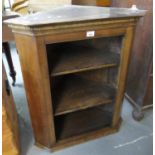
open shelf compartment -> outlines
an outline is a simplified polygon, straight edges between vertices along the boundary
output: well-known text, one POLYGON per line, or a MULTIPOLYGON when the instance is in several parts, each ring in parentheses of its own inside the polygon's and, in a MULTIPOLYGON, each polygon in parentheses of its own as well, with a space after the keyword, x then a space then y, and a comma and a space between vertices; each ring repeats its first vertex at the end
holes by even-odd
POLYGON ((91 71, 83 73, 79 73, 68 75, 62 76, 58 78, 53 78, 52 97, 53 100, 54 114, 56 116, 77 111, 86 109, 88 108, 111 103, 115 100, 116 91, 116 87, 110 81, 110 79, 106 79, 108 78, 107 72, 109 74, 110 70, 97 70, 95 71, 91 71), (108 83, 107 80, 109 80, 109 81, 108 83))
POLYGON ((111 124, 112 120, 113 110, 109 111, 100 107, 104 107, 115 104, 115 99, 117 91, 117 83, 120 60, 120 53, 122 37, 111 37, 107 38, 99 38, 87 40, 66 42, 62 43, 57 43, 46 45, 49 70, 51 85, 51 91, 53 111, 55 127, 56 137, 57 143, 62 142, 66 139, 83 135, 97 131, 101 131, 102 129, 111 128, 111 124), (109 45, 113 43, 113 46, 109 45))
POLYGON ((79 111, 55 117, 55 128, 57 141, 58 141, 69 138, 74 137, 79 135, 84 134, 98 130, 108 127, 111 127, 112 117, 112 112, 104 110, 105 109, 100 107, 97 107, 93 108, 88 108, 87 110, 79 111))
POLYGON ((116 48, 112 48, 109 44, 109 39, 113 42, 118 42, 119 46, 121 43, 121 37, 112 37, 114 38, 102 38, 92 39, 88 40, 76 41, 61 43, 50 44, 45 47, 47 47, 49 63, 50 73, 51 76, 58 76, 68 74, 85 71, 92 70, 109 67, 114 67, 119 65, 120 60, 120 56, 118 47, 116 48))

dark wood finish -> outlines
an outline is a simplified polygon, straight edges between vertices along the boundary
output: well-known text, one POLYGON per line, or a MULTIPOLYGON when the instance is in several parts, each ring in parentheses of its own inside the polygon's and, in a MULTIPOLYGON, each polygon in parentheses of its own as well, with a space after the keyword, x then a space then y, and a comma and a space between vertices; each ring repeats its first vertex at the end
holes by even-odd
POLYGON ((128 67, 130 55, 130 52, 132 44, 133 38, 134 28, 132 27, 128 27, 124 38, 123 40, 123 44, 121 54, 121 58, 122 60, 120 64, 119 74, 118 79, 121 79, 119 80, 118 81, 118 87, 116 99, 115 105, 114 109, 118 109, 114 111, 113 122, 113 126, 117 126, 116 125, 118 122, 120 118, 121 110, 121 104, 119 104, 123 102, 123 100, 124 94, 126 82, 128 67))
POLYGON ((19 129, 18 117, 14 101, 12 94, 11 88, 10 86, 7 78, 5 69, 3 63, 2 64, 2 97, 3 109, 4 107, 3 113, 4 111, 3 120, 3 154, 6 155, 11 155, 9 154, 15 155, 16 153, 16 155, 20 154, 20 146, 19 129))
POLYGON ((64 139, 78 135, 100 129, 105 127, 109 127, 111 125, 112 115, 107 112, 105 112, 98 108, 92 108, 82 111, 80 111, 57 117, 55 118, 56 130, 56 134, 58 141, 64 139))
POLYGON ((145 107, 146 106, 154 104, 153 103, 153 72, 152 74, 153 68, 153 63, 151 63, 151 68, 150 66, 151 71, 149 72, 149 76, 147 81, 148 83, 147 82, 147 87, 143 102, 143 106, 145 107))
POLYGON ((121 0, 114 0, 113 2, 113 6, 116 7, 131 7, 132 4, 136 4, 138 9, 144 9, 148 10, 145 17, 141 19, 137 26, 137 29, 136 29, 134 42, 132 50, 131 61, 130 61, 128 77, 126 91, 126 95, 129 100, 134 106, 134 111, 138 112, 134 112, 136 116, 134 118, 138 117, 136 119, 141 120, 138 118, 142 118, 142 113, 143 109, 146 109, 146 107, 151 107, 153 104, 153 100, 152 78, 149 76, 152 75, 151 70, 153 50, 153 0, 144 1, 138 0, 131 0, 127 1, 121 0))
POLYGON ((55 142, 55 135, 53 117, 53 112, 50 89, 50 86, 48 70, 46 52, 45 45, 43 41, 43 38, 37 37, 39 38, 36 38, 24 35, 24 36, 20 34, 16 34, 15 37, 17 45, 17 49, 19 50, 19 54, 21 61, 21 67, 23 71, 24 84, 25 86, 27 97, 29 105, 30 113, 32 120, 33 130, 35 134, 35 138, 37 142, 47 147, 51 147, 55 142), (31 46, 31 48, 28 47, 31 46))
MULTIPOLYGON (((135 25, 139 17, 144 15, 145 11, 141 11, 135 14, 129 10, 128 10, 133 16, 126 15, 127 10, 96 7, 86 7, 69 6, 67 7, 62 7, 55 12, 55 10, 51 13, 58 15, 62 15, 60 19, 54 18, 48 19, 50 12, 46 13, 44 12, 39 18, 39 24, 35 19, 31 23, 31 18, 36 17, 36 14, 29 16, 26 21, 23 17, 16 20, 8 21, 14 32, 17 46, 19 53, 26 91, 36 143, 44 147, 47 147, 56 150, 62 148, 112 133, 117 131, 120 125, 121 119, 120 113, 123 99, 127 74, 130 53, 135 25), (102 59, 104 65, 113 63, 113 55, 119 54, 119 63, 114 63, 118 65, 108 67, 98 68, 100 58, 97 56, 99 52, 91 54, 93 50, 89 50, 90 55, 86 54, 88 50, 84 50, 81 56, 81 46, 76 55, 77 59, 74 58, 75 61, 70 65, 74 66, 76 61, 79 66, 78 70, 87 67, 86 65, 97 65, 90 71, 71 72, 69 64, 65 69, 69 70, 68 75, 51 76, 51 66, 47 64, 53 63, 58 64, 57 62, 53 62, 53 59, 48 56, 50 52, 53 58, 55 54, 62 58, 62 54, 60 54, 59 50, 54 48, 54 43, 69 45, 69 42, 81 41, 94 39, 97 38, 105 38, 104 43, 106 39, 108 47, 113 47, 109 50, 96 41, 96 46, 103 51, 103 55, 109 59, 102 59), (113 107, 110 121, 105 115, 108 110, 97 112, 95 109, 99 102, 103 103, 103 99, 110 98, 113 107), (88 37, 86 35, 88 31, 94 31, 94 36, 88 37), (83 123, 82 129, 78 131, 76 125, 83 123), (107 10, 111 12, 106 17, 102 14, 107 13, 107 10), (96 60, 96 64, 92 62, 90 58, 94 59, 94 56, 96 60), (116 92, 114 94, 113 89, 110 89, 111 86, 116 88, 116 92), (70 105, 65 107, 69 103, 74 102, 74 106, 70 105), (82 64, 80 62, 79 55, 83 60, 82 64), (57 108, 62 112, 67 114, 60 114, 57 108), (117 43, 119 36, 121 41, 122 42, 117 43), (114 52, 110 58, 109 56, 110 52, 114 52), (94 118, 92 121, 86 121, 90 118, 94 118), (120 11, 118 15, 114 14, 118 11, 120 11), (108 38, 114 38, 115 42, 108 38), (46 47, 50 44, 50 50, 46 47), (82 14, 86 15, 81 19, 82 14), (103 79, 100 78, 103 73, 103 79), (73 79, 78 76, 80 78, 73 79), (59 95, 59 99, 55 97, 59 95), (69 107, 71 110, 67 111, 69 107), (101 89, 103 89, 101 95, 101 89), (113 94, 115 98, 113 99, 113 94)), ((64 52, 62 47, 62 51, 69 56, 59 60, 61 60, 61 67, 67 63, 66 59, 70 58, 70 62, 74 56, 74 55, 67 50, 64 52)), ((107 106, 110 104, 103 104, 103 106, 107 106)), ((70 50, 76 53, 76 50, 70 50)), ((91 49, 95 46, 90 46, 91 49)))
MULTIPOLYGON (((61 149, 75 145, 86 142, 90 140, 94 140, 94 139, 109 135, 110 134, 112 134, 118 132, 119 128, 120 128, 121 122, 122 121, 120 118, 120 120, 116 127, 114 128, 109 127, 105 127, 100 129, 89 132, 83 133, 85 134, 81 134, 78 136, 76 136, 64 139, 57 142, 56 145, 52 146, 52 151, 57 151, 61 149)), ((36 145, 42 148, 45 146, 39 145, 41 144, 36 143, 36 145)))
POLYGON ((65 77, 63 81, 62 79, 58 86, 56 85, 53 90, 54 92, 53 96, 55 96, 53 105, 55 108, 55 116, 60 115, 76 111, 86 109, 90 107, 106 104, 111 103, 114 99, 116 91, 114 87, 113 88, 110 84, 104 83, 94 82, 91 80, 86 80, 75 75, 76 76, 65 77))
POLYGON ((3 46, 3 50, 6 56, 7 61, 9 66, 10 72, 10 76, 12 77, 13 81, 12 85, 14 86, 16 81, 16 72, 13 65, 11 54, 10 47, 8 42, 5 42, 1 45, 3 46))
MULTIPOLYGON (((63 148, 63 146, 66 146, 63 141, 59 143, 56 143, 54 126, 53 117, 54 116, 53 111, 51 106, 50 108, 52 102, 50 101, 45 102, 45 99, 51 100, 49 85, 49 75, 48 71, 47 62, 46 52, 42 52, 46 50, 44 40, 45 38, 39 37, 34 38, 30 36, 19 34, 15 35, 17 47, 19 51, 20 61, 21 59, 21 65, 23 73, 24 82, 31 115, 33 129, 35 134, 36 143, 42 146, 52 148, 52 149, 63 148), (29 51, 26 47, 30 46, 31 43, 31 53, 25 51, 29 51), (32 60, 30 61, 34 63, 29 63, 31 58, 32 60), (35 54, 39 55, 36 58, 35 54), (50 128, 46 128, 50 125, 51 123, 50 128), (50 133, 51 137, 48 137, 50 133), (29 68, 28 70, 25 68, 29 68), (22 45, 21 43, 22 40, 22 45), (43 67, 38 67, 41 66, 43 67)), ((105 36, 119 35, 123 35, 124 29, 119 30, 121 31, 116 30, 111 31, 111 29, 107 34, 107 31, 99 32, 96 29, 96 34, 103 37, 105 32, 105 36)), ((101 130, 98 132, 100 133, 96 132, 93 134, 101 135, 106 135, 115 131, 117 131, 118 123, 120 123, 120 116, 118 116, 119 120, 116 124, 111 130, 109 127, 109 132, 106 130, 101 130)), ((70 37, 68 34, 63 34, 57 38, 52 36, 55 42, 61 42, 61 39, 64 38, 64 40, 70 41, 70 37)), ((87 140, 91 139, 96 137, 94 135, 93 137, 89 135, 90 134, 85 134, 86 138, 87 140), (88 136, 90 136, 90 138, 87 137, 88 136)), ((77 136, 77 140, 82 143, 82 136, 78 137, 77 136)), ((75 39, 73 36, 71 39, 74 40, 78 39, 80 37, 77 35, 75 35, 75 39)), ((69 145, 74 144, 73 142, 70 142, 71 139, 67 140, 66 139, 66 144, 69 141, 69 145)), ((52 42, 52 39, 51 41, 48 35, 46 39, 48 39, 47 43, 52 42)), ((75 34, 74 32, 70 34, 75 34)), ((84 37, 81 38, 85 39, 84 37)))
MULTIPOLYGON (((97 49, 93 47, 87 45, 88 43, 87 41, 83 41, 83 44, 85 44, 88 46, 80 46, 77 42, 77 46, 71 45, 73 44, 68 43, 66 47, 63 47, 66 45, 62 44, 62 46, 58 44, 59 48, 58 50, 56 47, 56 50, 51 50, 51 52, 54 56, 52 57, 51 55, 51 61, 49 57, 49 60, 51 62, 50 66, 51 70, 52 68, 51 73, 52 71, 51 76, 55 76, 73 73, 85 71, 98 69, 102 68, 118 66, 119 62, 119 54, 110 52, 108 48, 107 50, 108 51, 103 51, 103 47, 102 49, 97 49)), ((105 49, 106 50, 107 47, 105 47, 105 49)), ((50 52, 48 49, 48 48, 46 49, 50 52)), ((50 58, 50 53, 49 56, 50 58)))

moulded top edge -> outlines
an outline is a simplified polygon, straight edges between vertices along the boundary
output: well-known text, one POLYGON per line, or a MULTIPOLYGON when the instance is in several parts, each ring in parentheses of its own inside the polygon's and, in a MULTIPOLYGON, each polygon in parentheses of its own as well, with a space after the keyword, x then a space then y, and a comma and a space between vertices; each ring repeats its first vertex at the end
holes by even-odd
POLYGON ((54 9, 45 11, 43 11, 32 14, 11 19, 5 20, 4 22, 8 24, 14 25, 29 26, 36 26, 50 24, 62 23, 71 22, 78 22, 88 20, 107 19, 119 18, 132 17, 140 17, 145 15, 146 14, 146 10, 142 10, 130 8, 125 8, 105 7, 88 6, 70 5, 63 5, 65 6, 58 7, 54 9))

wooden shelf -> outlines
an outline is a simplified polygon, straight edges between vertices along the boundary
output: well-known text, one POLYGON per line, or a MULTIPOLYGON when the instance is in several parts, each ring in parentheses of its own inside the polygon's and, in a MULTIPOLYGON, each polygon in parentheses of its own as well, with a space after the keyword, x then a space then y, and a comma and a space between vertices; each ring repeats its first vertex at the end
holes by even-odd
POLYGON ((108 127, 110 127, 111 124, 112 114, 102 110, 101 109, 97 107, 98 108, 92 108, 82 111, 80 111, 72 113, 65 115, 59 116, 55 118, 56 133, 56 137, 58 141, 61 140, 72 137, 87 133, 92 131, 97 130, 108 127))
POLYGON ((105 104, 112 103, 114 99, 116 90, 109 84, 102 84, 97 82, 93 82, 93 81, 87 79, 87 80, 74 75, 69 78, 65 78, 62 82, 55 86, 55 91, 53 96, 55 96, 53 105, 54 107, 54 115, 56 116, 72 112, 96 106, 105 104))
MULTIPOLYGON (((104 50, 100 50, 95 48, 88 47, 73 46, 69 47, 60 49, 58 49, 63 51, 53 51, 59 53, 59 57, 55 60, 54 64, 50 64, 50 68, 52 68, 51 72, 51 76, 57 76, 62 75, 79 72, 102 68, 109 67, 117 66, 119 62, 119 56, 121 55, 111 52, 105 52, 104 50)), ((53 60, 51 60, 51 63, 53 63, 53 60)))

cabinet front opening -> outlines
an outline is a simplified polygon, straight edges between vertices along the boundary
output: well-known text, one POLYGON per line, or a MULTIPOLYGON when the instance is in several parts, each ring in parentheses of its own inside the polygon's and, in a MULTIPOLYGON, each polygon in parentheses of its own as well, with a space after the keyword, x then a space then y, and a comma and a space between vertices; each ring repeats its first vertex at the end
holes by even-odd
POLYGON ((113 106, 114 106, 117 89, 117 83, 120 61, 121 60, 120 55, 122 43, 122 36, 117 37, 109 37, 78 41, 59 43, 49 44, 46 46, 47 50, 48 62, 51 85, 51 89, 52 103, 54 115, 55 128, 57 140, 63 139, 76 136, 111 126, 113 106))
POLYGON ((122 36, 118 36, 120 37, 109 37, 92 39, 88 40, 76 41, 60 43, 49 44, 46 46, 47 50, 48 61, 49 67, 49 72, 51 76, 59 76, 72 73, 81 72, 89 70, 93 70, 102 68, 119 66, 120 58, 120 54, 122 43, 122 36))
POLYGON ((93 108, 88 108, 87 110, 79 111, 55 117, 55 125, 56 137, 57 141, 64 140, 62 139, 70 138, 76 136, 78 136, 82 134, 86 134, 95 131, 100 130, 111 127, 112 117, 112 106, 111 104, 108 108, 102 107, 104 106, 100 106, 93 108))

